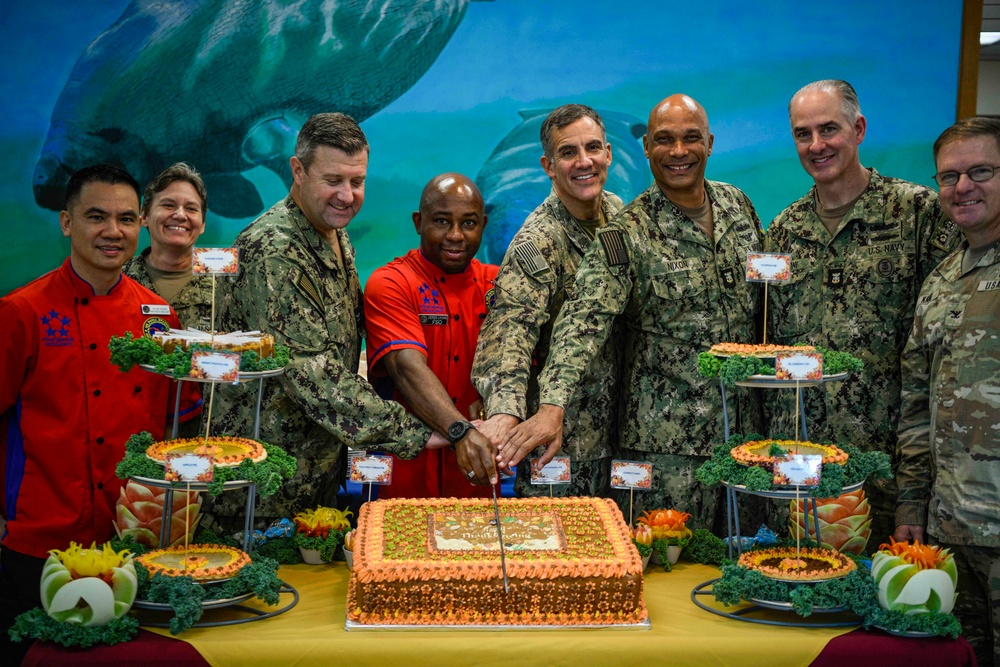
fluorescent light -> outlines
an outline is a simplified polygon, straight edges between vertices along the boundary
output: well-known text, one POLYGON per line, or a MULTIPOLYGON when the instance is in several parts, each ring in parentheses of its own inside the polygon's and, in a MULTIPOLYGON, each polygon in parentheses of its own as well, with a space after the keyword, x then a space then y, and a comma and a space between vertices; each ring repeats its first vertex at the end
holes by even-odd
POLYGON ((980 32, 980 46, 988 46, 1000 42, 1000 32, 980 32))

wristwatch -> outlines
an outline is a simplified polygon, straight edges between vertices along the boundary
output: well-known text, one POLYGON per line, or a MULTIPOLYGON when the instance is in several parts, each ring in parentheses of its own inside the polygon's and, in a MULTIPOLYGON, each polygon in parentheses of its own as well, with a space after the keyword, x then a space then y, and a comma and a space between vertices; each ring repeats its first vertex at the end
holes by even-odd
POLYGON ((463 421, 459 420, 452 423, 447 430, 447 438, 450 442, 453 445, 464 438, 468 432, 470 430, 475 428, 473 424, 467 421, 463 421))

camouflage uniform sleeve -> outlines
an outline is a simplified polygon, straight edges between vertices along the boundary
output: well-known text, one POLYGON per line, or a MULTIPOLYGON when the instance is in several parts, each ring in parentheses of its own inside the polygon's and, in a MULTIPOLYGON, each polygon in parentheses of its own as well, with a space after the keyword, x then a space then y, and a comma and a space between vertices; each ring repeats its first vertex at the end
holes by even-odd
MULTIPOLYGON (((255 267, 248 267, 245 292, 240 295, 242 307, 248 309, 245 321, 274 334, 276 343, 290 347, 290 359, 280 380, 287 395, 306 416, 332 434, 338 441, 355 448, 384 450, 406 459, 415 457, 429 438, 432 430, 410 414, 400 404, 381 399, 367 382, 353 371, 341 356, 340 339, 351 332, 331 331, 330 320, 324 318, 312 296, 301 287, 309 281, 301 268, 280 257, 269 257, 255 267)), ((351 308, 346 296, 338 307, 351 308)))
POLYGON ((576 277, 576 296, 564 303, 553 329, 551 351, 544 370, 539 379, 540 402, 565 407, 569 402, 584 373, 610 334, 615 318, 624 312, 633 284, 632 241, 619 223, 612 222, 599 232, 585 254, 576 277))
POLYGON ((543 326, 548 322, 554 282, 551 257, 547 257, 537 243, 528 238, 522 243, 515 240, 502 262, 496 281, 493 304, 480 332, 472 374, 473 382, 483 399, 487 416, 498 414, 511 414, 523 420, 527 417, 527 395, 532 359, 543 326))
MULTIPOLYGON (((896 474, 896 479, 899 491, 895 523, 926 526, 928 502, 931 484, 930 455, 930 387, 929 380, 932 351, 927 346, 923 320, 918 303, 910 335, 901 356, 901 414, 897 429, 897 454, 899 462, 896 474)), ((927 293, 922 290, 921 298, 927 293)))
POLYGON ((917 248, 919 254, 917 283, 922 285, 934 268, 960 244, 962 236, 957 227, 943 213, 937 193, 928 189, 915 196, 917 248))

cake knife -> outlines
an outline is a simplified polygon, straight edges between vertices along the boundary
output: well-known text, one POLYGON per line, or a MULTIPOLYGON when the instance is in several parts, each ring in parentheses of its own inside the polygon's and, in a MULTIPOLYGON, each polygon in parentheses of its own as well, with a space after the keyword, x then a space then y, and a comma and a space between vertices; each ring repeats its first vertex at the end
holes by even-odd
POLYGON ((508 579, 505 564, 505 552, 501 525, 498 507, 498 502, 496 489, 496 485, 491 484, 493 496, 493 503, 500 550, 501 567, 503 576, 504 590, 505 594, 509 592, 508 579))

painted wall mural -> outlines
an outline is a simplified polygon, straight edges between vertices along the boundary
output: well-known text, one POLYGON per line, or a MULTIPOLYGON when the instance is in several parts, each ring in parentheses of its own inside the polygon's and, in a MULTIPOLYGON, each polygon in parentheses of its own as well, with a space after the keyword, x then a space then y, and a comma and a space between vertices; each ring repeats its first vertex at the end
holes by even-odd
POLYGON ((864 163, 890 175, 931 184, 931 142, 954 119, 962 0, 865 2, 848 0, 834 8, 782 0, 762 6, 716 0, 681 7, 673 3, 552 0, 111 0, 78 4, 65 0, 7 0, 0 9, 0 91, 2 95, 0 217, 0 295, 57 266, 69 251, 57 225, 66 180, 76 168, 99 161, 119 162, 144 183, 174 161, 188 160, 204 174, 210 194, 204 245, 226 245, 254 216, 288 193, 290 156, 300 124, 312 113, 339 109, 361 121, 372 147, 366 202, 350 228, 364 281, 370 271, 417 244, 409 216, 427 179, 446 170, 474 176, 487 197, 490 220, 480 258, 498 261, 521 221, 550 191, 539 163, 538 131, 546 112, 562 103, 581 102, 602 110, 614 152, 609 188, 628 201, 652 182, 640 143, 649 109, 669 93, 686 92, 707 109, 716 142, 707 177, 736 184, 749 194, 765 222, 808 189, 788 131, 786 104, 796 88, 818 78, 846 78, 857 87, 870 129, 860 152, 864 163), (899 15, 920 16, 920 21, 898 22, 899 15))

